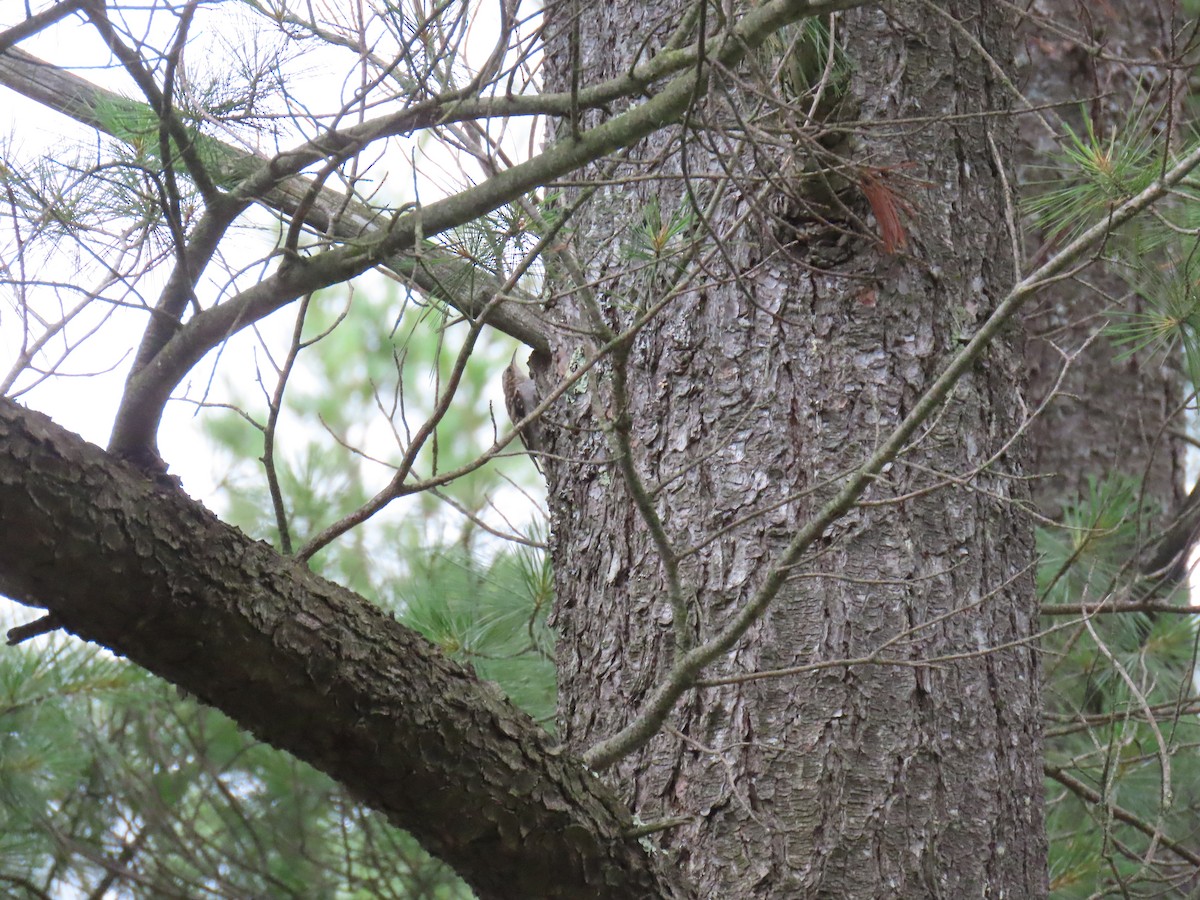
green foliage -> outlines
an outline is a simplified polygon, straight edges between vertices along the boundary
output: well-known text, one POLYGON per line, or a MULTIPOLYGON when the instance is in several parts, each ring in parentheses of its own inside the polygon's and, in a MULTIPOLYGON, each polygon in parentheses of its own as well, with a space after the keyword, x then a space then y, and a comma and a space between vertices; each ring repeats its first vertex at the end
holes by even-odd
MULTIPOLYGON (((1163 889, 1187 871, 1181 860, 1161 850, 1153 854, 1151 832, 1187 839, 1200 812, 1200 732, 1193 686, 1197 633, 1192 616, 1139 611, 1048 619, 1042 645, 1046 671, 1044 690, 1047 767, 1047 814, 1052 892, 1055 897, 1148 896, 1163 889), (1100 794, 1099 805, 1077 795, 1072 781, 1100 794), (1116 807, 1142 824, 1140 828, 1116 814, 1116 807)), ((1090 481, 1083 495, 1065 510, 1060 525, 1039 530, 1039 586, 1044 602, 1065 605, 1124 602, 1144 596, 1163 598, 1136 576, 1136 554, 1155 511, 1141 499, 1137 482, 1116 474, 1106 481, 1090 481)))
POLYGON ((64 239, 80 235, 93 227, 96 220, 104 216, 125 217, 129 209, 128 200, 117 191, 101 190, 96 179, 79 179, 78 171, 87 167, 80 154, 64 154, 58 159, 40 159, 18 168, 19 152, 15 150, 16 139, 6 138, 0 145, 0 185, 13 209, 22 213, 28 222, 25 238, 30 249, 40 251, 39 255, 50 256, 64 239))
POLYGON ((1139 265, 1131 271, 1129 278, 1134 291, 1142 300, 1142 309, 1131 311, 1117 310, 1112 313, 1113 321, 1105 331, 1115 344, 1123 348, 1117 362, 1145 353, 1166 356, 1181 347, 1188 377, 1193 385, 1200 385, 1200 260, 1194 250, 1182 259, 1176 257, 1176 249, 1167 247, 1158 255, 1164 259, 1161 263, 1139 265))
MULTIPOLYGON (((215 73, 202 82, 189 81, 173 94, 173 112, 185 129, 193 151, 210 179, 220 188, 230 189, 260 164, 257 159, 232 156, 221 143, 209 134, 214 124, 236 125, 245 132, 261 130, 270 120, 257 109, 267 97, 277 96, 280 89, 278 52, 261 54, 258 46, 240 46, 225 57, 236 61, 240 70, 215 73)), ((157 176, 166 170, 162 153, 162 131, 159 120, 145 103, 101 97, 92 110, 103 131, 112 136, 108 148, 117 166, 129 170, 120 177, 157 176)), ((186 167, 182 162, 179 145, 169 139, 169 162, 183 186, 189 187, 186 167)))
POLYGON ((47 896, 87 896, 116 872, 124 896, 335 898, 343 897, 450 898, 471 896, 450 871, 427 858, 408 837, 342 796, 327 777, 240 732, 224 715, 178 696, 164 682, 92 648, 57 639, 44 649, 21 647, 0 655, 0 883, 3 896, 23 896, 16 885, 34 885, 47 896))
POLYGON ((683 238, 691 231, 695 223, 695 214, 689 209, 676 209, 665 221, 657 198, 651 198, 642 212, 642 219, 632 229, 629 255, 632 259, 640 261, 658 261, 668 256, 677 249, 683 238))
POLYGON ((690 206, 680 206, 665 214, 657 198, 651 198, 642 211, 641 218, 628 232, 625 239, 624 256, 629 262, 630 300, 628 307, 645 308, 660 301, 673 290, 684 276, 696 247, 697 214, 690 206))
POLYGON ((822 94, 821 110, 830 110, 845 92, 852 70, 850 60, 834 36, 828 20, 821 18, 807 18, 775 32, 760 47, 757 56, 758 63, 769 80, 777 82, 784 98, 795 101, 814 98, 819 90, 822 94))
MULTIPOLYGON (((0 655, 0 895, 10 895, 15 878, 56 896, 89 894, 118 860, 130 875, 118 883, 140 896, 464 899, 472 895, 453 873, 423 853, 411 838, 342 793, 327 777, 240 732, 226 716, 177 696, 169 686, 90 647, 57 641, 42 649, 27 645, 0 655)), ((353 530, 313 558, 313 567, 375 600, 503 691, 536 719, 551 728, 555 699, 553 637, 545 622, 553 594, 548 558, 538 546, 505 545, 475 524, 494 503, 503 502, 514 527, 533 508, 498 470, 531 480, 532 466, 523 456, 466 475, 441 489, 457 508, 425 494, 373 519, 370 534, 353 530)), ((351 302, 334 293, 314 299, 303 327, 303 348, 287 385, 275 435, 276 475, 295 544, 360 507, 393 471, 365 455, 398 456, 448 380, 465 328, 452 326, 443 310, 409 304, 396 292, 355 293, 351 302), (391 334, 373 327, 396 309, 391 334)), ((224 485, 229 519, 254 534, 278 540, 279 532, 262 476, 267 398, 274 393, 282 355, 261 346, 257 391, 230 385, 231 408, 211 410, 205 420, 210 437, 230 462, 224 485)), ((424 475, 465 465, 491 443, 494 431, 486 400, 511 352, 511 345, 482 343, 473 352, 451 411, 417 461, 424 475)))
POLYGON ((1037 542, 1040 561, 1038 571, 1039 590, 1045 602, 1064 603, 1083 597, 1100 597, 1112 590, 1122 568, 1133 552, 1138 538, 1139 525, 1156 512, 1144 503, 1139 509, 1139 489, 1134 480, 1118 472, 1103 481, 1089 476, 1084 494, 1065 508, 1058 528, 1039 528, 1037 542))
POLYGON ((1054 165, 1049 170, 1052 177, 1041 185, 1033 184, 1034 194, 1026 206, 1036 225, 1049 234, 1050 239, 1073 236, 1096 223, 1118 203, 1128 199, 1148 187, 1159 174, 1162 161, 1162 143, 1156 131, 1156 118, 1145 103, 1135 107, 1122 127, 1115 130, 1106 138, 1098 134, 1092 117, 1086 107, 1081 107, 1082 126, 1079 132, 1067 125, 1067 139, 1054 165))
MULTIPOLYGON (((60 149, 26 164, 14 138, 6 138, 0 146, 0 183, 8 203, 21 212, 27 232, 24 236, 27 254, 39 248, 49 257, 75 242, 61 239, 109 235, 118 245, 137 246, 148 240, 150 261, 169 251, 173 238, 164 219, 166 188, 159 121, 144 103, 102 96, 90 109, 103 131, 113 136, 92 146, 60 149)), ((190 137, 195 153, 210 178, 220 187, 230 188, 260 164, 255 158, 233 157, 223 146, 203 132, 214 123, 233 120, 252 130, 259 126, 254 108, 263 96, 251 87, 238 96, 229 83, 231 73, 223 73, 220 79, 195 87, 197 96, 175 96, 175 109, 190 137)), ((171 143, 170 159, 184 224, 196 205, 196 192, 175 144, 171 143)), ((268 76, 259 72, 260 82, 268 76)))
POLYGON ((506 205, 483 217, 438 237, 439 245, 451 251, 453 256, 471 263, 470 267, 457 267, 457 275, 441 277, 445 286, 456 293, 469 292, 472 286, 461 281, 478 270, 502 280, 521 263, 523 257, 533 246, 536 241, 533 223, 529 221, 524 211, 511 205, 506 205))
MULTIPOLYGON (((1160 204, 1154 215, 1139 217, 1110 235, 1106 250, 1130 290, 1106 312, 1110 320, 1104 334, 1121 350, 1116 360, 1170 358, 1181 350, 1186 372, 1193 386, 1200 385, 1200 303, 1196 294, 1200 279, 1200 260, 1195 235, 1200 233, 1200 185, 1188 180, 1177 189, 1170 202, 1160 204)), ((1104 219, 1115 205, 1151 186, 1171 157, 1192 151, 1199 136, 1193 133, 1169 155, 1163 134, 1165 114, 1145 102, 1134 105, 1123 124, 1102 138, 1087 108, 1081 109, 1082 126, 1078 132, 1067 126, 1067 137, 1051 179, 1037 186, 1026 208, 1051 245, 1068 239, 1104 219)))
POLYGON ((527 548, 503 552, 487 565, 465 556, 460 548, 424 554, 413 560, 412 575, 397 585, 396 598, 401 619, 440 647, 445 653, 473 666, 481 677, 498 683, 514 703, 547 727, 553 726, 555 698, 555 671, 553 661, 553 636, 545 622, 554 595, 548 557, 543 551, 527 548))

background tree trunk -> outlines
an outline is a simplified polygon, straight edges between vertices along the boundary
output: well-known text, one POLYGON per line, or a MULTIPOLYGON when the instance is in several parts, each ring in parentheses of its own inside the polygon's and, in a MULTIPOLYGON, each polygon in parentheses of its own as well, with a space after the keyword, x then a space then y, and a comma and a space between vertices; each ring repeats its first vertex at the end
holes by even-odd
MULTIPOLYGON (((575 226, 575 245, 609 327, 617 330, 661 296, 643 271, 630 268, 631 231, 654 201, 665 219, 695 197, 723 251, 694 267, 690 284, 633 340, 626 365, 628 405, 621 408, 621 376, 610 358, 555 410, 557 464, 550 467, 559 628, 560 726, 570 748, 581 751, 627 724, 668 667, 675 640, 662 556, 616 465, 612 438, 628 421, 632 463, 677 554, 702 639, 719 627, 756 592, 795 531, 838 482, 907 412, 953 351, 1014 279, 1012 241, 996 214, 1012 202, 998 169, 1010 142, 1006 95, 965 35, 968 31, 1001 63, 1009 58, 1012 24, 992 3, 949 2, 949 16, 897 7, 845 14, 839 31, 854 69, 849 92, 861 127, 850 142, 859 185, 885 184, 904 222, 905 246, 890 254, 860 227, 838 263, 804 237, 782 247, 765 236, 781 230, 754 207, 765 176, 789 170, 798 148, 740 141, 731 110, 754 123, 753 98, 721 76, 690 122, 634 149, 617 175, 639 180, 605 190, 575 226)), ((1041 896, 1045 891, 1037 654, 1022 642, 1036 630, 1030 525, 1016 507, 1027 495, 1019 451, 1006 443, 1020 424, 1021 347, 1014 334, 961 382, 946 410, 793 574, 769 611, 708 678, 883 655, 899 665, 831 665, 781 677, 701 688, 686 696, 661 733, 609 775, 641 818, 692 817, 660 839, 703 897, 881 896, 1041 896)), ((661 41, 683 10, 625 1, 579 9, 584 79, 625 70, 651 32, 661 41)), ((551 366, 559 377, 598 344, 578 333, 591 327, 584 292, 564 290, 555 309, 564 325, 551 366)), ((566 32, 550 38, 551 87, 569 82, 566 32)), ((847 201, 864 221, 872 208, 855 192, 847 201)))
MULTIPOLYGON (((1086 486, 1088 480, 1117 472, 1143 479, 1142 490, 1170 510, 1183 499, 1185 444, 1165 430, 1170 424, 1180 428, 1181 377, 1177 367, 1159 353, 1142 352, 1117 360, 1121 351, 1098 333, 1114 306, 1137 312, 1142 301, 1119 302, 1130 290, 1117 271, 1101 261, 1089 267, 1085 279, 1060 282, 1045 290, 1024 318, 1029 332, 1030 404, 1040 404, 1057 385, 1059 393, 1029 430, 1030 471, 1045 476, 1034 481, 1034 498, 1040 511, 1053 518, 1086 486), (1060 383, 1065 354, 1078 352, 1075 357, 1060 383)), ((1169 55, 1179 23, 1170 17, 1171 4, 1153 7, 1121 0, 1096 6, 1071 0, 1038 0, 1018 27, 1018 83, 1028 100, 1043 112, 1019 117, 1020 180, 1034 191, 1057 173, 1058 138, 1066 134, 1064 122, 1078 133, 1082 127, 1080 98, 1091 98, 1084 106, 1100 136, 1123 133, 1139 104, 1180 106, 1182 85, 1170 83, 1171 69, 1133 63, 1169 55)), ((1026 251, 1031 260, 1047 246, 1050 236, 1029 226, 1026 251)))

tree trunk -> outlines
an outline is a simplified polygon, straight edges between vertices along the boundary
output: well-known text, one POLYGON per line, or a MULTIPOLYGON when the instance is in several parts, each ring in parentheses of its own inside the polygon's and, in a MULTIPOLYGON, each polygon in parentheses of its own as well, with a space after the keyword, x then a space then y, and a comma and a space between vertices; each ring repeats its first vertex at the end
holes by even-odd
MULTIPOLYGON (((696 107, 687 126, 637 146, 616 171, 593 169, 595 179, 630 181, 604 188, 574 226, 574 247, 589 290, 561 281, 555 311, 563 325, 546 378, 560 378, 670 292, 638 250, 635 228, 655 203, 663 220, 692 208, 691 227, 722 250, 696 258, 686 286, 552 411, 549 473, 558 597, 560 724, 568 746, 581 752, 627 725, 666 674, 678 642, 711 636, 762 588, 794 533, 912 406, 1014 278, 1013 242, 1001 214, 1012 202, 999 168, 1011 141, 1006 96, 967 33, 1003 64, 1010 57, 1012 24, 994 4, 954 0, 943 15, 905 5, 845 14, 838 26, 851 66, 848 107, 860 124, 848 141, 857 191, 842 191, 848 208, 832 226, 808 220, 791 233, 759 208, 765 178, 788 172, 803 148, 744 137, 774 121, 732 77, 715 72, 709 100, 696 107), (674 557, 690 618, 676 628, 667 559, 674 557), (636 476, 621 470, 625 450, 636 476)), ((1011 333, 959 384, 949 405, 790 575, 768 611, 677 706, 660 732, 608 774, 640 818, 688 817, 658 840, 703 897, 921 897, 1042 896, 1046 891, 1038 685, 1030 524, 1017 508, 1027 496, 1019 447, 1008 443, 1020 423, 1021 346, 1011 333), (790 667, 800 671, 753 680, 719 681, 790 667)), ((639 52, 660 44, 687 7, 622 0, 579 7, 582 81, 625 70, 639 52)), ((551 87, 569 83, 569 29, 550 30, 551 87)))

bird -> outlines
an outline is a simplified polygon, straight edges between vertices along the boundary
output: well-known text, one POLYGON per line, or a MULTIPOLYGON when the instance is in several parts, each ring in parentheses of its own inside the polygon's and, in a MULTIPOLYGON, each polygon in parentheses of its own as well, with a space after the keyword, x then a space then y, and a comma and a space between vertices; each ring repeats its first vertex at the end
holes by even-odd
MULTIPOLYGON (((507 413, 514 427, 538 406, 537 390, 534 381, 521 369, 516 360, 515 350, 512 359, 503 374, 502 385, 507 413)), ((518 434, 538 471, 542 470, 536 455, 542 451, 540 425, 537 421, 527 423, 519 429, 518 434)))

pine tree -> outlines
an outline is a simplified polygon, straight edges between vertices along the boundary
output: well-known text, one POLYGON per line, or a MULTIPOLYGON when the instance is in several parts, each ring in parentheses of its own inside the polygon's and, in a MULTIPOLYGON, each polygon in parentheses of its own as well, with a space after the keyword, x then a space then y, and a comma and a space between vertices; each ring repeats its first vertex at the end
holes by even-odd
POLYGON ((89 140, 41 153, 6 144, 3 274, 15 297, 2 328, 8 367, 0 408, 0 591, 45 615, 17 625, 4 662, 1 876, 14 891, 245 896, 462 896, 467 889, 413 846, 440 856, 479 896, 1042 896, 1050 885, 1061 896, 1190 891, 1195 633, 1180 609, 1193 509, 1177 492, 1185 388, 1196 372, 1189 105, 1176 78, 1193 51, 1176 30, 1140 46, 1118 26, 964 0, 899 6, 782 0, 740 6, 553 3, 542 12, 506 3, 495 22, 471 6, 296 9, 253 2, 145 10, 125 3, 47 5, 0 33, 0 83, 88 128, 89 140), (516 339, 536 385, 537 471, 525 460, 499 388, 516 339), (226 465, 216 517, 183 493, 170 468, 203 433, 226 465), (115 403, 105 452, 19 404, 46 407, 71 424, 95 396, 115 403), (1072 59, 1112 90, 1048 107, 1072 59), (69 72, 91 52, 121 75, 121 91, 103 89, 69 72), (1018 126, 1060 152, 1036 172, 1015 153, 1018 126), (531 528, 525 490, 545 476, 548 522, 531 528), (1060 285, 1095 273, 1105 293, 1069 298, 1060 285), (62 384, 77 390, 75 410, 53 399, 62 384), (1073 423, 1059 448, 1052 423, 1073 423))

